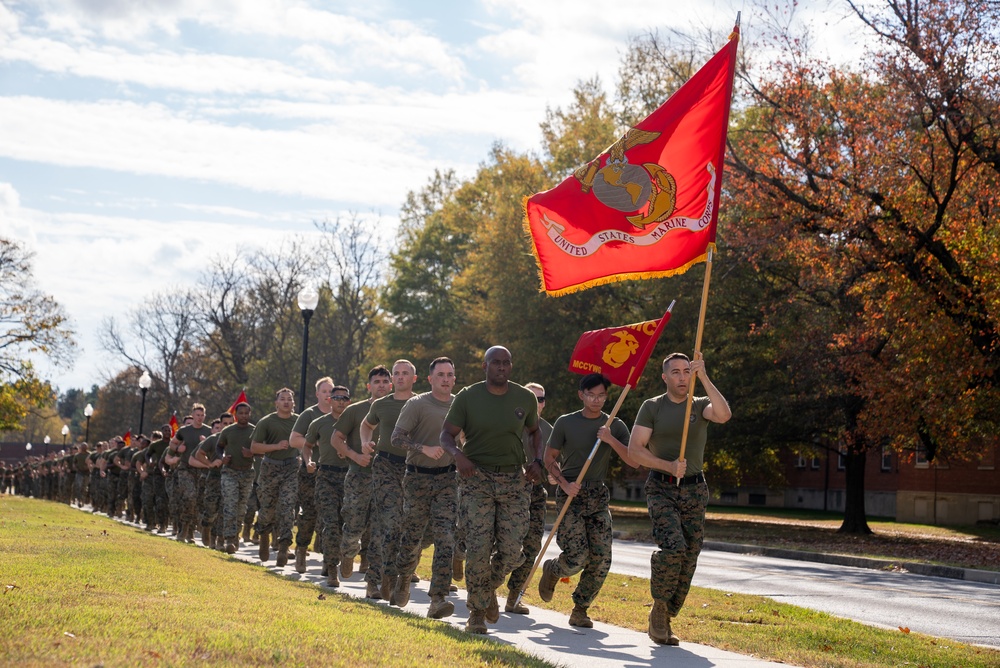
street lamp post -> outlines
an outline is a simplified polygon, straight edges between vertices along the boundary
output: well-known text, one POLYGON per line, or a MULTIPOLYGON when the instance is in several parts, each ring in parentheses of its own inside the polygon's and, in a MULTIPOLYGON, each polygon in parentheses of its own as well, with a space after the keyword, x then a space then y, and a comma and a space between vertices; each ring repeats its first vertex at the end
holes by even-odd
POLYGON ((86 418, 86 423, 85 442, 89 443, 89 425, 91 417, 93 414, 94 410, 91 404, 88 403, 84 410, 84 414, 86 418))
POLYGON ((319 297, 318 291, 313 286, 306 286, 298 293, 298 304, 302 313, 304 325, 302 357, 299 400, 299 411, 305 406, 306 375, 307 371, 309 325, 310 320, 318 303, 319 297))
POLYGON ((44 456, 47 457, 48 451, 48 447, 51 441, 50 436, 46 435, 43 440, 44 446, 45 444, 44 456))
POLYGON ((63 439, 63 449, 65 449, 66 439, 70 431, 68 425, 64 425, 62 428, 61 432, 63 439))
POLYGON ((151 378, 148 372, 145 369, 138 382, 142 396, 139 426, 139 434, 143 434, 144 415, 144 411, 147 392, 151 385, 151 378))

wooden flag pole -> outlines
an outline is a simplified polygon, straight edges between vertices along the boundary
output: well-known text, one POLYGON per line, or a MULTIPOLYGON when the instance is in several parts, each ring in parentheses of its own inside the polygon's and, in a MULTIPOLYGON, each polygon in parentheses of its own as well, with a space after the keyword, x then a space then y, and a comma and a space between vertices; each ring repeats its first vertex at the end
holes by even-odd
MULTIPOLYGON (((528 587, 563 519, 574 497, 568 496, 550 532, 539 553, 527 578, 516 599, 515 606, 520 603, 528 587)), ((610 427, 631 387, 629 382, 624 387, 604 427, 610 427)), ((598 437, 576 480, 582 482, 594 458, 601 443, 598 437)), ((546 476, 548 472, 546 468, 543 472, 546 476)))
MULTIPOLYGON (((702 338, 706 314, 709 288, 713 257, 713 251, 709 247, 706 258, 706 269, 695 344, 695 358, 701 353, 702 338)), ((696 376, 692 376, 689 382, 683 426, 680 453, 678 459, 684 459, 691 415, 696 376)), ((680 485, 680 476, 676 484, 680 485)))

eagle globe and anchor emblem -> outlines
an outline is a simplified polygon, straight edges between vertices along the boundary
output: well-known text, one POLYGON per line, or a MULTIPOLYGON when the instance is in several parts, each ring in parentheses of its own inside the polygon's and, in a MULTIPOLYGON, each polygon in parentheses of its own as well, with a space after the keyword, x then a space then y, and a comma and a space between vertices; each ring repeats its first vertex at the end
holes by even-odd
POLYGON ((602 355, 602 361, 614 368, 620 368, 631 357, 638 351, 640 346, 638 341, 635 336, 626 331, 614 332, 613 338, 616 339, 607 344, 602 355))
POLYGON ((659 137, 660 133, 631 128, 617 141, 608 148, 606 164, 600 168, 601 156, 578 169, 573 175, 580 181, 582 191, 586 193, 592 190, 597 199, 607 207, 629 214, 624 218, 637 229, 644 229, 646 225, 664 221, 673 213, 676 199, 676 180, 661 165, 654 163, 630 164, 624 152, 638 145, 650 143, 659 137))

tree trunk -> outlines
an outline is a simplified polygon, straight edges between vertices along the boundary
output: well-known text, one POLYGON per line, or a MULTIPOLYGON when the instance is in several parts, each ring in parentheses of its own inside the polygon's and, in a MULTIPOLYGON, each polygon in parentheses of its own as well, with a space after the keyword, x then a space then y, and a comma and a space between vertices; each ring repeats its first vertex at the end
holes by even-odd
POLYGON ((838 530, 839 533, 858 534, 871 534, 872 532, 867 523, 865 504, 865 485, 866 451, 854 452, 849 449, 845 456, 845 464, 846 492, 844 518, 841 526, 838 530))

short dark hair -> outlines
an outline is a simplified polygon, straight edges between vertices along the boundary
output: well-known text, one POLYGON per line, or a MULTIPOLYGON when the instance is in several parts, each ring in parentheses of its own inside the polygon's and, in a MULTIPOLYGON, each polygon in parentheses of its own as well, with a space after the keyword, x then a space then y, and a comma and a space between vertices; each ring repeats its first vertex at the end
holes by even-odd
POLYGON ((368 380, 370 381, 373 377, 378 376, 392 377, 390 371, 383 365, 377 365, 370 370, 368 374, 368 380))
POLYGON ((245 407, 252 410, 251 406, 248 402, 242 401, 238 403, 235 406, 234 410, 238 410, 243 407, 245 407))
POLYGON ((221 424, 222 420, 223 419, 217 418, 212 421, 211 426, 213 427, 218 424, 221 424))
POLYGON ((350 389, 345 386, 341 385, 335 385, 332 389, 331 394, 335 394, 340 391, 346 394, 349 398, 351 394, 350 389))
POLYGON ((581 392, 586 391, 600 385, 607 391, 611 384, 610 379, 599 373, 592 373, 584 376, 579 383, 579 389, 581 392))
POLYGON ((276 391, 275 396, 276 400, 282 393, 289 393, 294 401, 295 397, 295 394, 292 388, 284 387, 276 391))
POLYGON ((235 417, 228 411, 227 411, 219 415, 219 421, 224 420, 227 418, 233 419, 235 417))
POLYGON ((678 352, 674 352, 667 355, 664 359, 662 364, 662 368, 665 373, 667 367, 669 363, 675 359, 681 359, 689 363, 690 363, 690 358, 686 354, 678 352))
POLYGON ((443 356, 436 358, 430 362, 429 368, 429 372, 432 373, 437 365, 446 363, 454 366, 453 362, 450 358, 443 356))

